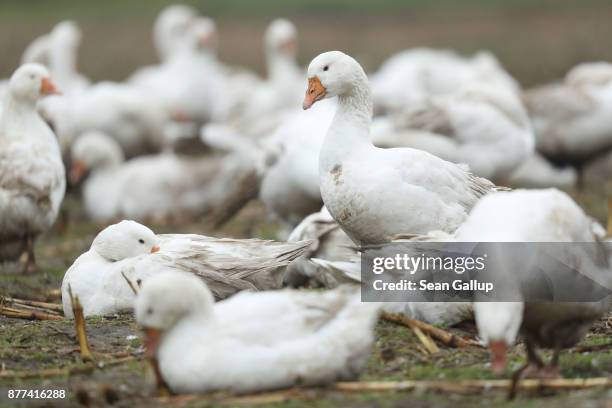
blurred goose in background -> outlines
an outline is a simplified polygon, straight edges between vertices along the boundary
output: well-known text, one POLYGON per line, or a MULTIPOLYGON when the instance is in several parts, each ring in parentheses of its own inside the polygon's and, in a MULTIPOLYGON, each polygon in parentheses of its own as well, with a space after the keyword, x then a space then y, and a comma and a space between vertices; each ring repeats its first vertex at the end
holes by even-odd
POLYGON ((524 98, 534 127, 537 148, 543 155, 557 163, 568 163, 580 166, 585 162, 612 149, 612 123, 609 119, 612 114, 612 63, 589 63, 578 65, 568 72, 563 82, 539 87, 525 92, 524 98))
POLYGON ((289 387, 296 385, 307 386, 322 385, 341 380, 354 380, 365 367, 374 339, 373 328, 376 321, 378 305, 374 303, 361 303, 358 290, 342 288, 325 292, 305 292, 289 290, 254 293, 243 293, 215 304, 207 286, 192 276, 175 273, 159 274, 144 283, 135 305, 136 321, 144 328, 147 353, 156 360, 160 375, 174 393, 202 393, 220 390, 242 393, 254 392, 289 387))
MULTIPOLYGON (((226 71, 230 75, 224 94, 224 98, 220 98, 215 122, 225 124, 241 135, 254 137, 269 136, 284 118, 287 112, 292 112, 298 107, 304 90, 303 86, 304 72, 297 62, 297 30, 293 23, 285 19, 276 19, 268 27, 264 36, 264 50, 266 58, 267 78, 263 81, 254 81, 252 76, 241 75, 237 77, 226 71)), ((207 129, 203 128, 203 133, 207 134, 207 129)))
POLYGON ((318 168, 319 154, 326 133, 336 110, 336 102, 330 100, 321 103, 307 111, 298 111, 287 116, 275 132, 266 142, 271 146, 277 146, 280 152, 276 161, 268 170, 263 178, 259 196, 269 213, 276 219, 282 222, 285 230, 290 230, 305 217, 321 208, 322 200, 319 185, 318 168))
POLYGON ((126 279, 136 286, 164 270, 175 270, 189 272, 206 281, 215 297, 225 298, 241 290, 264 290, 280 287, 280 276, 284 268, 294 259, 300 256, 310 242, 284 243, 254 239, 239 239, 217 238, 191 234, 175 234, 157 235, 147 227, 133 221, 124 221, 106 228, 96 236, 89 251, 79 256, 67 271, 62 282, 62 297, 65 315, 71 319, 72 313, 70 302, 69 287, 74 295, 78 296, 83 306, 85 316, 110 314, 132 310, 135 295, 126 279))
POLYGON ((519 97, 514 91, 494 85, 469 83, 458 91, 440 96, 425 97, 422 103, 414 103, 405 107, 403 112, 392 115, 393 129, 388 129, 383 133, 373 134, 373 142, 377 147, 411 147, 424 150, 451 162, 467 164, 474 174, 500 182, 508 179, 510 174, 534 151, 534 139, 529 120, 519 97))
POLYGON ((374 103, 377 110, 389 112, 400 111, 414 103, 418 103, 429 97, 453 93, 457 89, 469 84, 478 83, 486 83, 492 86, 501 88, 520 95, 520 86, 504 69, 494 55, 486 51, 482 51, 471 57, 465 57, 449 50, 440 50, 425 48, 417 48, 398 52, 392 56, 382 64, 378 71, 371 76, 374 103))
MULTIPOLYGON (((451 238, 460 242, 564 242, 593 243, 594 249, 605 235, 605 230, 584 213, 580 207, 566 194, 556 189, 540 190, 518 190, 487 195, 475 207, 466 221, 451 238)), ((556 370, 559 350, 575 345, 584 335, 593 322, 611 307, 612 295, 599 301, 587 302, 478 302, 474 303, 475 316, 481 338, 492 350, 492 369, 498 372, 504 371, 506 350, 513 344, 519 332, 524 333, 527 350, 528 364, 545 371, 556 370), (545 366, 535 352, 535 346, 552 348, 554 353, 549 368, 545 366)), ((602 285, 612 289, 612 274, 609 256, 600 257, 602 248, 590 251, 580 247, 567 247, 567 256, 558 261, 575 270, 580 270, 582 274, 595 270, 598 274, 588 277, 602 285), (596 268, 585 268, 585 265, 596 265, 596 268)), ((533 281, 522 282, 535 277, 515 273, 511 278, 519 298, 524 297, 526 290, 534 290, 533 281)), ((550 270, 549 280, 558 270, 558 266, 550 270)), ((563 284, 573 285, 564 279, 563 284)), ((541 256, 550 258, 550 254, 541 256)))
POLYGON ((89 174, 83 186, 83 197, 87 215, 95 220, 109 220, 125 217, 140 220, 172 216, 197 216, 216 210, 218 206, 228 205, 228 198, 243 187, 239 184, 253 172, 257 172, 256 163, 253 158, 235 153, 231 155, 211 155, 199 157, 183 156, 169 152, 135 158, 125 162, 121 148, 113 139, 101 132, 88 132, 78 138, 72 147, 70 180, 77 184, 88 172, 89 174))
POLYGON ((0 115, 0 260, 19 261, 23 272, 30 273, 36 270, 34 251, 34 241, 37 236, 49 230, 56 220, 65 193, 65 173, 59 147, 55 136, 49 127, 38 114, 36 106, 40 98, 57 92, 46 68, 38 64, 25 64, 15 71, 10 80, 7 92, 4 99, 0 115))
POLYGON ((153 28, 153 40, 160 62, 167 62, 173 55, 180 48, 180 44, 187 32, 190 25, 199 14, 193 7, 182 4, 173 4, 162 9, 156 19, 153 28))
POLYGON ((162 101, 174 119, 203 123, 209 121, 212 117, 216 101, 222 97, 222 91, 225 86, 224 75, 216 61, 216 53, 217 31, 215 22, 207 17, 197 17, 191 21, 188 28, 171 57, 157 67, 136 73, 129 79, 129 83, 162 101))
POLYGON ((74 21, 67 20, 59 23, 53 28, 51 32, 37 38, 27 47, 22 56, 22 63, 27 63, 31 62, 43 64, 48 68, 55 82, 64 95, 80 91, 88 87, 90 83, 84 76, 77 71, 77 67, 78 49, 80 45, 82 36, 81 29, 74 21))
POLYGON ((570 189, 576 187, 578 179, 578 175, 575 169, 569 166, 561 167, 556 167, 539 153, 535 151, 524 160, 512 173, 507 180, 508 185, 529 188, 542 188, 553 187, 563 189, 570 189))
POLYGON ((408 148, 386 149, 377 148, 372 143, 369 135, 372 116, 372 101, 367 77, 358 62, 340 51, 331 51, 320 55, 313 60, 308 69, 309 84, 304 103, 305 110, 321 99, 338 96, 338 107, 321 149, 319 161, 320 187, 324 203, 332 216, 355 243, 362 245, 388 242, 395 235, 405 233, 425 233, 437 229, 452 232, 464 221, 473 205, 483 196, 497 188, 490 181, 474 176, 463 166, 448 162, 421 150, 408 148))
POLYGON ((164 128, 169 118, 169 114, 159 100, 138 89, 123 84, 110 82, 100 82, 75 95, 66 95, 63 99, 55 98, 47 103, 40 106, 41 114, 52 124, 58 135, 61 147, 65 157, 69 157, 70 147, 80 135, 88 131, 98 131, 106 133, 118 142, 126 157, 130 157, 160 151, 165 142, 165 133, 164 128))

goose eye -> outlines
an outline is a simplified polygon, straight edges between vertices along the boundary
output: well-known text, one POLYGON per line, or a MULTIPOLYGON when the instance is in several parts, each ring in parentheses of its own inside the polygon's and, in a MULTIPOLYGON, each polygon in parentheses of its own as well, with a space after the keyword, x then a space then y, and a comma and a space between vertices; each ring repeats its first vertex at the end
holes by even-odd
POLYGON ((137 241, 141 244, 144 244, 146 242, 142 239, 140 239, 137 241))
POLYGON ((35 79, 35 75, 33 74, 31 74, 30 77, 31 79, 35 79))
POLYGON ((326 71, 328 71, 329 67, 327 64, 326 66, 324 66, 323 70, 326 71))
POLYGON ((151 315, 153 312, 153 310, 150 306, 146 311, 147 315, 151 315))

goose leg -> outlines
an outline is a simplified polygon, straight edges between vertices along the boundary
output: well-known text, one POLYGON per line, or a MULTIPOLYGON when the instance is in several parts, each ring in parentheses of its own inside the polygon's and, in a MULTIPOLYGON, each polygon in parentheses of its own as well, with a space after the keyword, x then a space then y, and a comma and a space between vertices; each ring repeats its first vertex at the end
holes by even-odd
POLYGON ((525 338, 525 344, 527 359, 526 363, 513 372, 511 380, 511 385, 507 397, 510 401, 515 398, 518 390, 518 384, 522 378, 529 377, 534 373, 542 369, 545 365, 541 358, 537 353, 534 345, 529 338, 525 338))
POLYGON ((34 239, 31 237, 25 237, 24 240, 24 246, 25 248, 19 259, 19 263, 21 267, 21 274, 35 274, 38 270, 35 259, 34 248, 34 239))

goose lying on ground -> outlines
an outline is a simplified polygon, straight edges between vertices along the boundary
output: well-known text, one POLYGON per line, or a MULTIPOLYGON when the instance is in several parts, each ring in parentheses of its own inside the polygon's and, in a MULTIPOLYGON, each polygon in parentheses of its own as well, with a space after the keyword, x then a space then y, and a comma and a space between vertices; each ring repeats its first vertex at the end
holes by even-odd
MULTIPOLYGON (((558 242, 591 243, 592 247, 586 251, 584 246, 567 246, 566 256, 558 261, 583 273, 596 273, 588 277, 612 290, 612 278, 610 246, 606 248, 599 243, 605 234, 603 228, 586 215, 578 205, 566 194, 555 189, 542 190, 516 190, 512 192, 496 193, 484 198, 476 205, 467 221, 460 227, 454 237, 457 241, 472 242, 558 242), (584 265, 595 265, 591 269, 584 265)), ((498 372, 504 371, 506 350, 513 344, 519 332, 524 336, 530 374, 537 374, 546 376, 558 374, 558 356, 561 349, 571 347, 581 340, 594 321, 607 312, 612 304, 612 294, 597 301, 585 302, 478 302, 474 304, 476 320, 481 338, 492 350, 492 369, 498 372), (553 356, 549 365, 545 365, 535 351, 536 346, 554 349, 553 356)), ((524 298, 526 290, 533 291, 533 277, 515 273, 511 278, 519 291, 518 296, 524 298)), ((558 274, 558 262, 553 269, 547 270, 549 279, 558 274)), ((575 286, 570 282, 553 282, 552 287, 557 287, 556 283, 575 286)), ((550 255, 542 252, 541 257, 549 259, 550 255)), ((576 271, 577 278, 582 276, 576 271)))
POLYGON ((341 380, 355 379, 365 367, 374 338, 373 332, 378 306, 374 303, 361 303, 358 290, 345 288, 324 292, 308 292, 288 290, 256 293, 243 293, 215 304, 212 295, 204 283, 191 276, 174 272, 161 274, 145 282, 136 302, 135 311, 137 322, 144 328, 148 353, 156 359, 161 377, 174 393, 200 393, 221 390, 243 393, 275 389, 299 385, 306 386, 321 385, 341 380))
POLYGON ((372 114, 372 102, 367 78, 359 63, 349 56, 339 51, 322 53, 312 61, 308 69, 309 84, 304 103, 305 110, 321 99, 338 96, 338 107, 321 149, 319 161, 320 187, 323 200, 331 215, 356 244, 371 244, 387 242, 395 235, 405 233, 426 233, 432 230, 454 231, 466 218, 469 211, 479 198, 496 188, 489 180, 473 176, 464 166, 448 162, 423 151, 409 148, 383 149, 374 146, 369 137, 372 114))
POLYGON ((46 68, 38 64, 25 64, 15 71, 10 80, 1 111, 0 122, 0 261, 19 259, 23 272, 34 272, 36 268, 34 254, 34 239, 40 234, 48 230, 56 220, 65 193, 65 173, 59 147, 55 136, 49 127, 37 113, 36 105, 41 96, 57 93, 46 68))
MULTIPOLYGON (((212 195, 212 186, 221 179, 228 181, 222 171, 230 170, 229 165, 234 159, 220 156, 198 157, 179 156, 170 152, 135 158, 125 162, 123 153, 119 145, 104 133, 98 132, 88 132, 79 137, 73 145, 71 151, 72 165, 70 175, 71 182, 77 183, 89 172, 83 186, 83 195, 86 212, 93 220, 110 220, 125 217, 138 220, 180 214, 200 215, 205 213, 223 200, 212 195)), ((231 190, 231 183, 225 187, 231 190)), ((240 179, 240 174, 233 175, 240 179)))
POLYGON ((79 256, 67 271, 62 282, 62 298, 65 315, 72 318, 72 313, 68 291, 70 287, 74 295, 78 296, 83 306, 85 316, 110 314, 131 310, 135 295, 123 275, 136 286, 164 270, 172 269, 192 273, 206 281, 215 297, 225 298, 241 290, 262 290, 280 287, 280 277, 284 268, 294 259, 302 254, 310 242, 284 243, 254 239, 223 239, 191 234, 173 234, 157 235, 148 228, 133 221, 124 221, 106 228, 96 236, 89 251, 79 256))
POLYGON ((404 110, 408 106, 429 97, 438 96, 449 94, 466 85, 484 83, 519 94, 520 86, 504 69, 494 55, 486 51, 481 51, 470 57, 461 56, 453 51, 424 48, 416 48, 396 53, 383 63, 377 72, 372 75, 373 97, 377 110, 385 110, 391 112, 404 110))
POLYGON ((578 65, 568 72, 563 83, 540 87, 526 92, 524 97, 534 128, 538 150, 547 157, 554 161, 579 165, 612 149, 612 123, 609 119, 612 114, 612 63, 591 63, 578 65))
POLYGON ((405 146, 424 150, 446 160, 456 163, 465 163, 476 175, 499 181, 505 181, 510 175, 534 150, 534 138, 529 120, 519 96, 511 90, 486 84, 467 84, 455 92, 435 97, 428 97, 422 102, 406 106, 403 111, 393 116, 394 129, 374 138, 374 145, 381 147, 396 147, 405 146))

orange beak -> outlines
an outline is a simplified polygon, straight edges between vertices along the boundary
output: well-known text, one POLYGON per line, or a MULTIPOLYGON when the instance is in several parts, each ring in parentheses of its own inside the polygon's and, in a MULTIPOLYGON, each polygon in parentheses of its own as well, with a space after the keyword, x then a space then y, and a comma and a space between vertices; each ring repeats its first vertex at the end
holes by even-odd
POLYGON ((59 95, 60 93, 50 78, 43 78, 41 82, 40 93, 42 95, 59 95))
POLYGON ((176 122, 189 122, 190 118, 188 114, 182 110, 180 109, 175 109, 171 114, 171 119, 176 122))
POLYGON ((88 170, 86 165, 81 161, 76 161, 72 163, 71 168, 69 174, 69 180, 71 184, 75 185, 79 183, 82 179, 88 170))
POLYGON ((497 375, 501 374, 505 371, 506 363, 506 357, 508 346, 505 342, 501 341, 489 341, 489 346, 491 353, 491 368, 493 372, 497 375))
POLYGON ((216 36, 216 32, 211 32, 210 34, 204 35, 199 38, 199 45, 202 47, 208 47, 212 45, 215 40, 216 36))
POLYGON ((160 251, 160 247, 156 245, 152 247, 151 250, 152 255, 154 253, 158 253, 156 252, 160 251))
POLYGON ((324 98, 327 94, 326 89, 321 83, 318 77, 313 77, 308 79, 308 87, 303 103, 303 109, 306 110, 310 108, 314 103, 324 98))
POLYGON ((162 333, 159 329, 151 328, 147 328, 143 328, 144 334, 144 340, 143 342, 146 349, 146 356, 150 358, 154 358, 155 356, 161 340, 162 333))
POLYGON ((284 53, 289 55, 293 55, 296 54, 297 50, 297 42, 295 39, 291 39, 282 43, 279 47, 280 51, 284 53))

